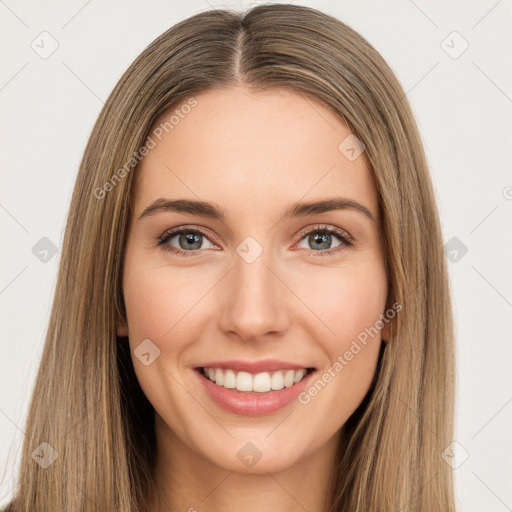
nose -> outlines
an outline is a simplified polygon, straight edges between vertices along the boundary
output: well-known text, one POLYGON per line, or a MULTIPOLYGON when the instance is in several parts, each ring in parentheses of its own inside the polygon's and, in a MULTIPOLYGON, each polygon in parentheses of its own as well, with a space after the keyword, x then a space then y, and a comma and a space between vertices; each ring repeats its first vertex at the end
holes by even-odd
POLYGON ((220 328, 226 335, 232 337, 236 336, 240 339, 247 342, 256 342, 265 338, 282 336, 287 330, 289 326, 290 316, 289 302, 293 296, 284 283, 285 279, 276 270, 277 265, 273 262, 269 251, 264 251, 256 260, 249 263, 237 255, 234 259, 234 266, 225 278, 221 293, 222 309, 219 319, 220 328))

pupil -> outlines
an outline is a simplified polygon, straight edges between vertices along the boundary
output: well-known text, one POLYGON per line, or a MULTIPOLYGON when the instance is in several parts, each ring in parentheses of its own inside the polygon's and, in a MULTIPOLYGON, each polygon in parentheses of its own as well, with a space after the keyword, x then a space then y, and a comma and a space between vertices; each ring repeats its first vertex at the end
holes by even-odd
POLYGON ((310 238, 313 243, 318 243, 323 246, 317 248, 324 249, 328 249, 330 244, 330 239, 331 235, 326 233, 319 233, 312 235, 310 238))
POLYGON ((189 250, 190 248, 195 249, 199 249, 201 245, 200 237, 201 235, 193 233, 190 233, 186 234, 182 234, 180 237, 180 247, 184 241, 184 245, 190 244, 188 246, 189 250), (194 245, 195 242, 196 246, 195 247, 191 247, 190 245, 194 245))

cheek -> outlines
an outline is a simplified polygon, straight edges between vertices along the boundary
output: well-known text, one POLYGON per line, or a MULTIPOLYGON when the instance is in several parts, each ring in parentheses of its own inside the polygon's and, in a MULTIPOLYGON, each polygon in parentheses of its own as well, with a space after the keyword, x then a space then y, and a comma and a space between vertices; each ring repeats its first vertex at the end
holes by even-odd
MULTIPOLYGON (((142 390, 157 412, 165 418, 185 418, 188 408, 180 409, 178 404, 189 404, 189 398, 182 390, 183 385, 175 385, 180 380, 179 365, 183 355, 199 336, 201 328, 199 301, 207 289, 203 280, 190 280, 190 273, 182 272, 165 267, 145 264, 142 258, 130 261, 131 265, 126 265, 123 284, 129 331, 129 340, 135 372, 142 390), (157 357, 147 366, 137 358, 137 347, 148 338, 160 351, 157 357)), ((172 424, 175 430, 180 430, 180 421, 172 424)))
POLYGON ((306 317, 317 326, 315 330, 318 334, 330 356, 336 355, 367 329, 375 325, 384 311, 387 293, 387 284, 384 269, 377 265, 367 269, 351 268, 324 269, 320 272, 302 274, 299 294, 313 313, 306 317))
POLYGON ((195 309, 205 292, 205 282, 199 279, 191 280, 189 272, 172 271, 164 267, 145 267, 143 263, 127 267, 124 279, 124 295, 128 318, 130 342, 135 345, 144 339, 149 338, 158 346, 171 336, 173 340, 173 351, 179 350, 191 336, 190 319, 193 315, 195 309))
POLYGON ((338 268, 336 273, 314 280, 316 293, 310 293, 308 305, 322 321, 320 323, 312 314, 306 329, 314 334, 316 343, 320 346, 326 356, 319 370, 318 379, 311 384, 300 397, 299 403, 304 404, 313 431, 319 431, 332 435, 344 424, 361 403, 368 392, 375 373, 381 343, 380 334, 375 325, 384 311, 387 291, 387 284, 384 273, 378 272, 360 272, 352 271, 340 272, 338 268))

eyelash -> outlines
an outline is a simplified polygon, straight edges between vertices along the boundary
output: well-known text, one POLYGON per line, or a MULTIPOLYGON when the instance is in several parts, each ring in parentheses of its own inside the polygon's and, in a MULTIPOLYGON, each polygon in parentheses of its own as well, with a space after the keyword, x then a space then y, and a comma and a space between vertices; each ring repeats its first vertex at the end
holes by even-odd
MULTIPOLYGON (((312 233, 329 234, 333 234, 337 236, 342 244, 334 248, 317 251, 307 250, 317 256, 327 256, 347 248, 353 247, 354 243, 351 237, 347 233, 340 229, 332 226, 324 225, 319 225, 308 231, 302 232, 300 237, 299 242, 312 233)), ((163 247, 162 249, 175 254, 186 256, 196 256, 199 250, 186 251, 166 244, 170 239, 179 234, 188 233, 200 234, 209 239, 209 235, 204 230, 197 228, 180 227, 170 229, 158 238, 157 246, 163 247)))

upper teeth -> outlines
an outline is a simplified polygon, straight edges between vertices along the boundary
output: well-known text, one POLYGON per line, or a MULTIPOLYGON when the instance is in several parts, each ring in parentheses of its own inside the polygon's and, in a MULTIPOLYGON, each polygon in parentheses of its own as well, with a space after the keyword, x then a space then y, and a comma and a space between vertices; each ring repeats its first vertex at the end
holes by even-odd
POLYGON ((203 374, 211 381, 226 388, 236 389, 240 391, 259 392, 267 392, 273 390, 280 390, 285 387, 289 387, 301 381, 307 371, 306 369, 294 370, 283 370, 272 372, 272 374, 268 372, 262 372, 257 374, 253 374, 242 371, 236 372, 230 369, 210 368, 202 368, 203 374))

